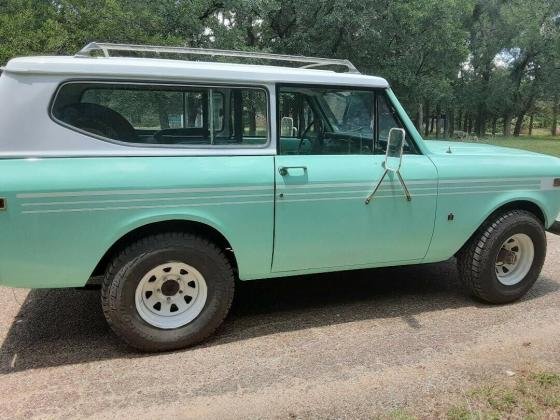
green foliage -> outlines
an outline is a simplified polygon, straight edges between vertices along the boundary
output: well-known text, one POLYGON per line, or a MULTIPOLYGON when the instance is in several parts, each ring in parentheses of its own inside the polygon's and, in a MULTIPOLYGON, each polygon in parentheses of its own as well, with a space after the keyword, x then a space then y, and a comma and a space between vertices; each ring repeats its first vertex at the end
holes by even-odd
POLYGON ((477 132, 479 137, 485 135, 492 121, 504 127, 505 134, 509 134, 511 123, 515 122, 514 134, 519 134, 531 115, 552 125, 557 119, 560 87, 560 4, 557 0, 186 0, 4 0, 0 4, 0 63, 5 63, 10 57, 35 54, 73 54, 90 41, 177 45, 255 50, 350 59, 362 72, 386 77, 420 126, 422 116, 447 115, 447 132, 459 129, 477 132))

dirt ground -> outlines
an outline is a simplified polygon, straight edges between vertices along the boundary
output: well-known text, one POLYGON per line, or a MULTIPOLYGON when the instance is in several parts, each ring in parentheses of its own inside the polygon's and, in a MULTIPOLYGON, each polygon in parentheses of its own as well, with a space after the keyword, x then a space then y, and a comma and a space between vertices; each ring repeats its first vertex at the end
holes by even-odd
POLYGON ((526 370, 560 370, 560 237, 549 235, 549 252, 542 276, 527 296, 519 302, 504 306, 490 306, 471 300, 460 287, 454 263, 339 273, 317 276, 240 283, 231 315, 213 338, 201 346, 177 352, 152 355, 139 354, 123 345, 109 330, 101 313, 98 292, 79 290, 30 290, 0 288, 0 418, 54 417, 126 417, 285 418, 368 418, 404 411, 429 417, 445 412, 447 405, 460 400, 463 392, 486 381, 496 381, 526 370))

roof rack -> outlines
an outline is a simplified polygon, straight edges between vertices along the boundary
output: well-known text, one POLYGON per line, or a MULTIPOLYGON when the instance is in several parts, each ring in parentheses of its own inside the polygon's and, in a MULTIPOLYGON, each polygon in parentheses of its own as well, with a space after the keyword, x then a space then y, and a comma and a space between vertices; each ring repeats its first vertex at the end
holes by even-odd
POLYGON ((91 57, 97 52, 101 52, 104 57, 111 57, 111 51, 130 52, 151 52, 156 54, 165 53, 190 55, 232 57, 267 60, 285 62, 300 63, 304 64, 299 68, 314 68, 328 66, 338 66, 345 67, 349 73, 360 73, 357 69, 349 60, 343 59, 333 59, 292 55, 275 54, 256 52, 213 49, 144 45, 122 44, 91 42, 74 55, 77 57, 91 57))

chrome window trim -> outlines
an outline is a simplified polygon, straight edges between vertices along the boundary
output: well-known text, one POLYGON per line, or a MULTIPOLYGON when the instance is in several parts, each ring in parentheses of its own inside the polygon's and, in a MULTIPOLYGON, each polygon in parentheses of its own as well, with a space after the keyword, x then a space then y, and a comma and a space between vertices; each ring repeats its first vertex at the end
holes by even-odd
POLYGON ((183 151, 188 150, 212 150, 221 149, 225 151, 263 150, 270 148, 272 141, 271 116, 271 96, 268 86, 261 84, 195 83, 189 83, 179 82, 175 83, 152 81, 136 81, 105 79, 80 79, 69 79, 62 82, 58 85, 48 105, 48 114, 50 119, 57 124, 72 131, 79 133, 98 140, 132 149, 138 148, 149 149, 159 149, 183 151), (54 105, 62 88, 69 84, 90 84, 113 85, 154 86, 176 87, 185 88, 191 87, 200 88, 223 88, 252 89, 264 91, 267 103, 267 141, 261 145, 173 145, 125 142, 98 135, 68 124, 55 117, 53 111, 54 105))

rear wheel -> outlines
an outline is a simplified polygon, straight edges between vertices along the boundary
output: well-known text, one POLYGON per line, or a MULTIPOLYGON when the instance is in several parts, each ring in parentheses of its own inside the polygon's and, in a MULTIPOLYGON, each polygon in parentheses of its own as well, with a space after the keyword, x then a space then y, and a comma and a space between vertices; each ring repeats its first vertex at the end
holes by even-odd
POLYGON ((234 277, 232 268, 223 251, 205 238, 184 233, 168 233, 146 237, 130 245, 115 258, 105 276, 102 288, 102 304, 104 313, 111 328, 130 345, 144 351, 157 351, 177 349, 198 343, 210 335, 222 322, 230 309, 234 290, 234 277))
POLYGON ((458 266, 461 279, 473 295, 489 303, 506 303, 519 299, 531 288, 541 271, 546 255, 546 237, 543 225, 532 213, 520 210, 513 210, 499 215, 485 223, 458 255, 458 266))

